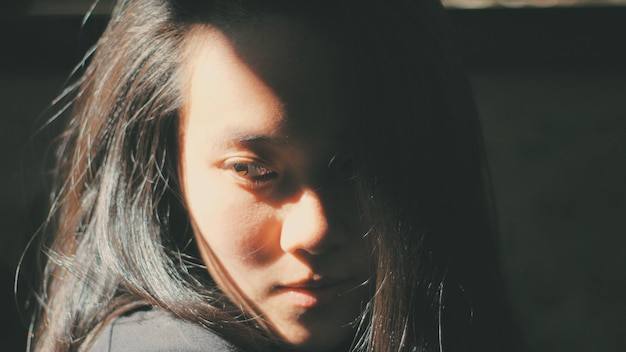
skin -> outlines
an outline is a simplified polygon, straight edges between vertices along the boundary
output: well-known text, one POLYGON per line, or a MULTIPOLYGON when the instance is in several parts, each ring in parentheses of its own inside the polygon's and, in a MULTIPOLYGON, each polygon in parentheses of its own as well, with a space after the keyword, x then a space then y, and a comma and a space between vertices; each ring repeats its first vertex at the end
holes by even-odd
POLYGON ((355 335, 355 322, 370 296, 368 283, 370 258, 361 232, 356 224, 358 219, 350 186, 349 128, 351 115, 346 93, 349 89, 338 48, 322 31, 301 21, 283 18, 270 18, 251 26, 233 31, 205 28, 195 31, 189 45, 186 107, 181 117, 181 170, 183 194, 194 228, 196 241, 210 273, 224 292, 251 314, 257 314, 285 341, 303 351, 347 350, 355 335))

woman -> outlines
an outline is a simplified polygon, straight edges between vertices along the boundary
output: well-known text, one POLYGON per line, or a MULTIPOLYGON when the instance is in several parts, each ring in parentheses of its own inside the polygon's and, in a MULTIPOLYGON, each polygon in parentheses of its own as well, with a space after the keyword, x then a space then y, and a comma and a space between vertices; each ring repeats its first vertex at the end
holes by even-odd
POLYGON ((44 282, 43 303, 33 339, 35 350, 157 350, 438 351, 501 350, 506 326, 493 251, 478 126, 469 94, 450 44, 441 4, 432 0, 396 1, 317 1, 313 2, 224 0, 125 0, 117 3, 108 26, 74 91, 73 111, 58 150, 60 181, 51 216, 55 226, 44 282))

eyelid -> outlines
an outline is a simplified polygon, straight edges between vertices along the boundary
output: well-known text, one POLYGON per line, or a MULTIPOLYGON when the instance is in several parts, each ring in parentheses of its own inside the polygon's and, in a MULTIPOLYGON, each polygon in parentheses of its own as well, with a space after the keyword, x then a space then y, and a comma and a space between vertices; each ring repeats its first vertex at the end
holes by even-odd
POLYGON ((235 177, 239 180, 245 183, 246 186, 255 187, 262 186, 276 179, 279 175, 275 170, 264 162, 250 158, 233 158, 226 161, 223 166, 223 169, 227 170, 232 173, 233 177, 235 177))

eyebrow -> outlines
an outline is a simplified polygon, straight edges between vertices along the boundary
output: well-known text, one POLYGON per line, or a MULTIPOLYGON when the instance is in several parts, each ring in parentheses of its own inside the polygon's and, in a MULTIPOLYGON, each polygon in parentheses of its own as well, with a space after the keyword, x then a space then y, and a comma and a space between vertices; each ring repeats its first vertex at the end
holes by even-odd
MULTIPOLYGON (((230 147, 243 146, 252 149, 259 149, 266 150, 284 148, 288 146, 291 148, 295 148, 303 146, 296 140, 291 139, 289 134, 275 136, 262 133, 258 134, 241 131, 234 129, 225 133, 222 139, 222 145, 227 148, 230 147)), ((353 131, 347 129, 343 129, 335 134, 334 139, 341 141, 337 149, 337 152, 353 142, 353 131)))
POLYGON ((244 133, 235 132, 229 133, 222 139, 224 146, 238 146, 242 145, 250 148, 255 147, 259 148, 262 147, 266 148, 269 147, 275 148, 276 147, 282 147, 287 145, 288 136, 273 136, 265 134, 244 133))
POLYGON ((230 140, 240 143, 253 143, 274 144, 281 144, 285 143, 285 137, 274 137, 266 135, 256 134, 243 134, 239 135, 235 135, 234 138, 230 138, 230 140))

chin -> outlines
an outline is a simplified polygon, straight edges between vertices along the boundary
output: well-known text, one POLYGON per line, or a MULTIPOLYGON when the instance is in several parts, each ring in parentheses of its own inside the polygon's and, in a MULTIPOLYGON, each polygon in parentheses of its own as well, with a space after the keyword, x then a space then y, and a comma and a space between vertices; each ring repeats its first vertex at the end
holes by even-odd
POLYGON ((287 331, 283 331, 283 339, 296 348, 297 351, 308 352, 323 352, 340 351, 347 352, 352 343, 355 335, 355 330, 349 327, 337 328, 329 323, 316 328, 304 328, 304 327, 293 329, 293 327, 287 331))

